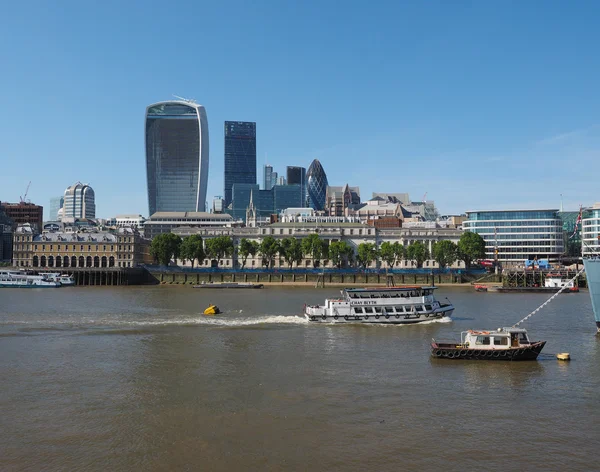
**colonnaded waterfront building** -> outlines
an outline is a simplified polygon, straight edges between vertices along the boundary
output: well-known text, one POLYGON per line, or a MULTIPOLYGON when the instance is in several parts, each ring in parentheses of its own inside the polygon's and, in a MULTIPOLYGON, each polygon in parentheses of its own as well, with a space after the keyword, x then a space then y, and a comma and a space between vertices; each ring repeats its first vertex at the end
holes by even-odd
POLYGON ((564 253, 563 223, 559 215, 559 209, 541 209, 537 210, 502 210, 480 211, 466 211, 467 220, 463 222, 463 230, 479 234, 486 242, 486 257, 493 260, 497 249, 498 260, 508 265, 517 265, 522 263, 526 260, 556 258, 564 253))
POLYGON ((204 107, 190 100, 176 100, 156 103, 147 107, 145 121, 146 160, 149 210, 150 215, 160 211, 205 211, 209 161, 209 140, 207 116, 204 107))

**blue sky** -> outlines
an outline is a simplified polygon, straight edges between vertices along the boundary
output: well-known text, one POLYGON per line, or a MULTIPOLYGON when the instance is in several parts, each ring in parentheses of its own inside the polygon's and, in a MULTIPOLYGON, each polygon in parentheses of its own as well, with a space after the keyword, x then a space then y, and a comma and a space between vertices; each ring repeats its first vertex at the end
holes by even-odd
POLYGON ((207 108, 210 138, 209 200, 223 193, 223 121, 230 120, 257 121, 258 180, 266 159, 281 173, 287 164, 308 166, 314 157, 321 161, 332 185, 359 185, 364 200, 374 191, 409 192, 412 198, 434 200, 442 213, 460 213, 470 209, 559 207, 562 193, 566 210, 599 201, 600 109, 599 3, 592 2, 445 2, 230 1, 226 2, 130 2, 30 1, 5 3, 0 21, 0 83, 4 112, 0 116, 0 200, 17 201, 31 179, 28 199, 47 207, 49 199, 77 180, 90 183, 96 191, 97 217, 109 217, 121 213, 147 213, 143 123, 146 105, 171 98, 175 94, 195 99, 207 108))

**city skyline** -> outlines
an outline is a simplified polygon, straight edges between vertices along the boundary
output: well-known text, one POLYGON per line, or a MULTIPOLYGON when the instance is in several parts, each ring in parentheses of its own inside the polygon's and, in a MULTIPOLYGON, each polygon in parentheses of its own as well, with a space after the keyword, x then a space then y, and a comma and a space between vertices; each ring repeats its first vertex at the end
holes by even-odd
POLYGON ((566 211, 593 204, 598 198, 594 176, 599 171, 600 129, 597 111, 600 99, 595 91, 600 62, 593 48, 600 38, 593 21, 600 8, 594 4, 579 4, 575 7, 485 4, 467 5, 363 5, 354 3, 342 12, 310 1, 293 14, 284 5, 273 5, 264 11, 236 1, 230 7, 189 5, 190 14, 201 14, 208 21, 204 33, 210 38, 221 38, 202 50, 202 61, 185 60, 198 54, 195 32, 180 28, 174 36, 141 38, 140 33, 157 18, 175 23, 178 16, 167 8, 124 6, 123 16, 115 16, 108 5, 81 5, 66 12, 28 9, 18 4, 7 5, 5 35, 15 39, 1 48, 9 73, 0 78, 10 113, 0 117, 4 131, 0 200, 16 202, 30 180, 29 200, 44 206, 68 184, 77 180, 89 181, 99 195, 97 214, 106 218, 118 213, 147 213, 144 142, 141 111, 149 104, 178 93, 196 98, 210 112, 211 162, 206 201, 223 194, 222 123, 229 118, 258 122, 257 167, 266 161, 277 170, 292 164, 306 166, 316 157, 324 164, 331 185, 358 184, 364 196, 376 192, 408 192, 417 199, 426 194, 448 215, 476 208, 560 207, 561 193, 566 211), (52 118, 36 130, 36 139, 31 139, 29 109, 52 110, 52 118), (79 120, 83 102, 94 115, 79 120), (100 24, 112 30, 110 41, 104 41, 100 24), (493 184, 501 191, 488 191, 493 184), (336 22, 325 20, 335 14, 336 22))

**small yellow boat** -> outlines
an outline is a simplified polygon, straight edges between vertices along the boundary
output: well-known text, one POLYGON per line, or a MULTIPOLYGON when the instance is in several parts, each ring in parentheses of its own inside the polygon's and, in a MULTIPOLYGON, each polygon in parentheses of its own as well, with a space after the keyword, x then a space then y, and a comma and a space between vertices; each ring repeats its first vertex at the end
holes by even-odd
POLYGON ((215 305, 209 305, 209 307, 204 310, 203 314, 206 315, 210 315, 208 316, 219 314, 221 313, 220 309, 215 305))

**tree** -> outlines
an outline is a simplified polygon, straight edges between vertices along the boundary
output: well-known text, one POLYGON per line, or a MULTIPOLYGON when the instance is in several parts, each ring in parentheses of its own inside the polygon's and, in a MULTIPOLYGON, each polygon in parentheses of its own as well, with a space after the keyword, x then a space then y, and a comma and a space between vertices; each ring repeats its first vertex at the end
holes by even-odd
POLYGON ((328 249, 323 241, 319 238, 318 234, 311 234, 302 240, 302 248, 304 255, 312 257, 313 261, 313 267, 316 268, 320 263, 320 261, 324 256, 327 257, 326 253, 328 249))
POLYGON ((247 259, 252 252, 252 242, 245 238, 243 238, 240 242, 238 250, 238 255, 242 257, 242 269, 245 268, 246 263, 247 259))
POLYGON ((204 250, 202 237, 198 235, 191 235, 183 239, 180 250, 180 257, 184 260, 190 260, 193 268, 195 260, 201 261, 205 258, 205 254, 204 250))
POLYGON ((421 241, 417 241, 410 245, 409 245, 406 251, 406 257, 408 260, 415 261, 418 268, 422 267, 424 262, 429 258, 429 252, 426 246, 421 241))
POLYGON ((231 238, 227 236, 220 236, 207 240, 205 244, 206 256, 211 259, 216 259, 219 266, 221 264, 221 260, 226 256, 231 256, 233 253, 233 243, 231 238))
POLYGON ((281 241, 280 246, 280 253, 288 264, 291 269, 294 263, 298 264, 303 260, 303 255, 301 243, 298 239, 294 238, 286 238, 281 241))
POLYGON ((348 262, 349 257, 352 252, 353 255, 353 250, 351 246, 345 241, 333 241, 329 246, 329 257, 332 262, 338 269, 342 267, 344 261, 348 262))
POLYGON ((469 268, 474 260, 485 258, 485 241, 479 234, 471 232, 464 232, 461 236, 457 245, 458 249, 458 258, 465 262, 465 267, 469 268))
POLYGON ((453 264, 457 260, 458 256, 458 249, 456 244, 451 241, 447 240, 443 240, 438 242, 434 243, 432 250, 432 256, 435 261, 439 264, 440 268, 444 268, 453 264))
POLYGON ((401 261, 404 257, 404 246, 397 242, 391 243, 383 242, 380 247, 379 254, 382 260, 386 263, 389 268, 393 269, 394 265, 401 261))
POLYGON ((262 263, 267 268, 271 268, 274 256, 280 251, 280 246, 278 241, 271 236, 267 236, 261 241, 259 250, 262 257, 262 263))
POLYGON ((150 253, 159 264, 167 266, 172 259, 177 259, 180 254, 180 247, 182 242, 180 237, 172 233, 164 233, 154 237, 151 244, 150 253))
POLYGON ((357 254, 357 261, 365 270, 378 256, 378 252, 375 244, 371 243, 362 243, 358 245, 357 254))

